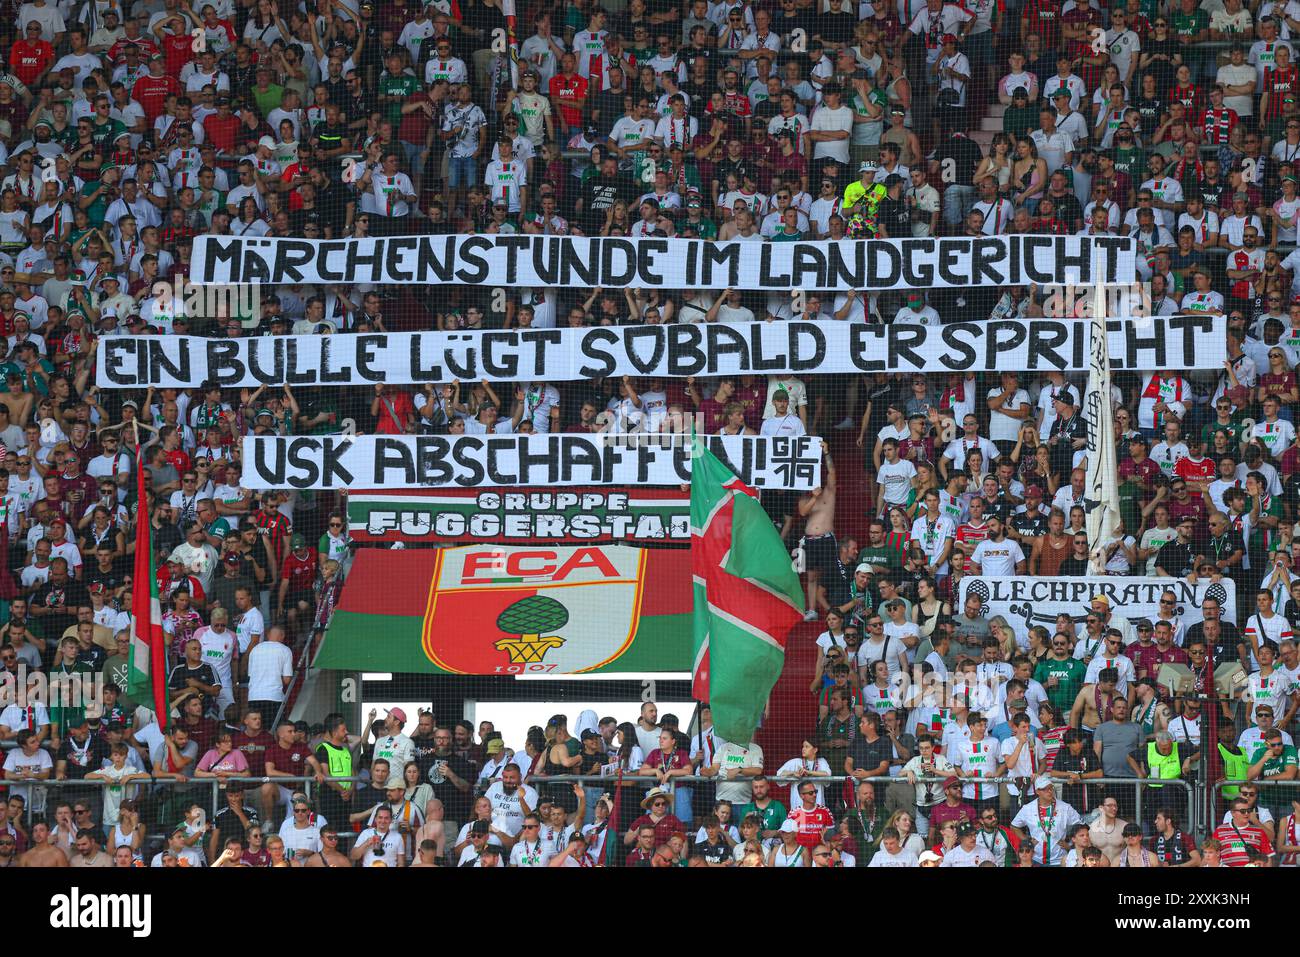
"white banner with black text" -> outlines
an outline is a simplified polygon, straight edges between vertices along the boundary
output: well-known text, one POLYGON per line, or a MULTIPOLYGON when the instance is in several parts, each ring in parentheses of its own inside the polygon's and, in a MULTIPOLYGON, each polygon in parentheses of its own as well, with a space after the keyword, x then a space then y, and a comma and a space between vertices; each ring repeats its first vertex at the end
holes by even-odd
MULTIPOLYGON (((622 375, 663 377, 901 372, 983 372, 1012 369, 1031 374, 1085 371, 1089 366, 1091 331, 1087 319, 1008 319, 937 326, 806 321, 654 325, 526 330, 316 335, 213 339, 179 336, 107 336, 98 342, 97 383, 101 388, 195 388, 209 381, 226 388, 289 384, 296 387, 496 381, 570 381, 622 375)), ((1191 315, 1109 320, 1107 340, 1113 369, 1221 369, 1226 356, 1226 320, 1222 317, 1191 315)))
POLYGON ((1217 597, 1226 621, 1236 622, 1236 593, 1234 580, 1192 582, 1170 577, 1103 576, 1075 577, 1019 577, 967 576, 960 580, 958 607, 964 608, 967 597, 975 594, 982 602, 982 614, 987 618, 1000 615, 1007 621, 1022 642, 1026 640, 1029 628, 1038 624, 1054 633, 1058 614, 1070 614, 1078 626, 1083 626, 1093 597, 1104 596, 1109 602, 1112 613, 1130 621, 1137 618, 1157 619, 1162 594, 1173 592, 1175 602, 1174 615, 1187 627, 1204 620, 1201 607, 1205 597, 1217 597))
POLYGON ((774 243, 724 242, 670 238, 587 237, 495 234, 491 235, 427 235, 328 240, 207 235, 195 238, 189 278, 193 283, 349 283, 593 288, 645 287, 675 289, 700 288, 776 291, 802 289, 867 291, 979 286, 1111 284, 1136 282, 1136 243, 1127 237, 1026 235, 774 243))
MULTIPOLYGON (((691 436, 687 434, 528 434, 513 435, 401 436, 391 435, 291 437, 246 436, 243 441, 243 486, 252 489, 344 490, 354 488, 535 487, 584 485, 671 486, 689 482, 691 471, 691 436)), ((813 436, 711 436, 701 437, 744 483, 762 489, 809 490, 821 482, 821 439, 813 436)))

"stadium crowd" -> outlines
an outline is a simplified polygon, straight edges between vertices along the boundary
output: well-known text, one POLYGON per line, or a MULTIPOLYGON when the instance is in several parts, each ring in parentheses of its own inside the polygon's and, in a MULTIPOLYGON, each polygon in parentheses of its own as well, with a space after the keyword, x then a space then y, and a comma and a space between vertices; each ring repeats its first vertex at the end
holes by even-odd
POLYGON ((1299 690, 1300 507, 1300 254, 1296 254, 1300 137, 1295 4, 1234 0, 1081 1, 587 0, 523 2, 508 20, 498 0, 198 0, 0 1, 0 312, 5 390, 0 397, 0 674, 9 690, 77 678, 96 688, 96 702, 7 704, 0 714, 7 802, 0 865, 485 866, 1293 866, 1300 849, 1294 732, 1299 690), (352 733, 339 715, 284 721, 285 693, 338 602, 352 552, 342 500, 298 491, 251 492, 241 486, 240 438, 247 434, 488 433, 675 429, 690 417, 707 433, 828 436, 824 485, 810 494, 765 494, 763 505, 804 562, 810 621, 823 620, 802 753, 770 756, 644 707, 635 720, 557 715, 517 743, 435 709, 410 718, 398 709, 352 733), (180 291, 198 235, 317 237, 513 232, 765 242, 1026 233, 1134 236, 1150 312, 1226 315, 1228 361, 1220 372, 1121 372, 1114 394, 1123 523, 1104 550, 1107 574, 1235 582, 1237 609, 1206 599, 1202 621, 1129 619, 1103 599, 1025 638, 956 589, 963 575, 1085 575, 1083 379, 1075 375, 831 375, 321 388, 102 390, 95 386, 95 341, 104 335, 271 335, 803 319, 936 325, 960 319, 1036 317, 1061 311, 1061 291, 1024 287, 888 292, 447 287, 440 292, 356 283, 261 287, 249 312, 194 309, 180 291), (168 644, 169 730, 127 692, 136 523, 150 523, 168 644), (1196 778, 1212 745, 1233 785, 1198 842, 1172 796, 1089 779, 1196 778), (1203 704, 1159 684, 1161 664, 1187 664, 1204 690, 1206 651, 1249 675, 1239 698, 1217 702, 1219 741, 1202 740, 1203 704), (896 675, 939 676, 943 694, 898 696, 896 675), (137 450, 148 468, 146 500, 136 496, 137 450), (607 770, 599 784, 547 779, 607 770))

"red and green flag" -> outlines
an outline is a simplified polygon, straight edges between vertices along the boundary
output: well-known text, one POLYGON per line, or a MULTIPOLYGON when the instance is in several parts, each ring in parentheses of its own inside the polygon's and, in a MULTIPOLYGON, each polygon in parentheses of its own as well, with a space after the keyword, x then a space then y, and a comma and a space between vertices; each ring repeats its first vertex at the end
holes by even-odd
POLYGON ((757 492, 740 481, 698 438, 694 444, 691 483, 691 502, 694 648, 693 697, 710 704, 716 733, 725 740, 745 744, 751 741, 771 691, 783 668, 787 635, 804 614, 804 595, 785 545, 759 501, 757 492))
POLYGON ((166 691, 166 648, 158 584, 153 558, 143 451, 137 448, 136 472, 137 486, 136 547, 132 590, 133 608, 129 661, 128 695, 138 701, 152 701, 157 721, 164 729, 168 721, 168 701, 166 691))

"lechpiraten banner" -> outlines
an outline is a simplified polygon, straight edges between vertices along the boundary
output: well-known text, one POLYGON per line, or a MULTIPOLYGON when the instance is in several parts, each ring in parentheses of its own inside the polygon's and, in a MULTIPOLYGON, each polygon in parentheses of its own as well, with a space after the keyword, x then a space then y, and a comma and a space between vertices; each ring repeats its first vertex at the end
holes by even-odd
POLYGON ((330 240, 206 235, 195 238, 190 278, 193 283, 348 283, 592 288, 653 287, 671 289, 703 288, 777 291, 803 289, 876 291, 889 289, 1060 284, 1129 283, 1136 280, 1136 241, 1125 237, 1028 235, 776 243, 718 242, 685 239, 514 235, 422 235, 330 240))
POLYGON ((1157 620, 1162 595, 1171 591, 1175 601, 1174 614, 1186 627, 1204 620, 1201 607, 1205 598, 1214 597, 1219 601, 1225 621, 1236 622, 1236 593, 1234 580, 1192 582, 1171 577, 1102 576, 1092 577, 1021 577, 965 576, 959 584, 959 608, 973 595, 981 600, 981 613, 987 617, 1002 616, 1022 641, 1026 641, 1029 627, 1039 625, 1054 633, 1058 614, 1070 614, 1081 631, 1093 597, 1105 596, 1113 614, 1129 621, 1139 618, 1157 620))
MULTIPOLYGON (((213 339, 178 336, 101 336, 98 346, 97 383, 101 388, 193 388, 210 381, 227 388, 286 384, 301 387, 494 381, 570 381, 622 375, 662 377, 855 373, 1017 370, 1028 373, 1084 371, 1089 367, 1090 322, 1073 319, 1008 319, 937 326, 806 321, 651 325, 533 330, 316 335, 213 339)), ((1221 369, 1226 356, 1226 319, 1214 316, 1183 316, 1109 320, 1107 339, 1113 369, 1221 369)))
MULTIPOLYGON (((403 436, 246 436, 243 441, 243 486, 252 489, 346 490, 356 488, 418 488, 523 486, 534 487, 587 485, 676 486, 689 482, 691 471, 691 436, 683 434, 528 434, 513 435, 403 436)), ((806 436, 712 436, 706 437, 710 448, 747 484, 762 489, 808 490, 821 484, 821 438, 806 436)))

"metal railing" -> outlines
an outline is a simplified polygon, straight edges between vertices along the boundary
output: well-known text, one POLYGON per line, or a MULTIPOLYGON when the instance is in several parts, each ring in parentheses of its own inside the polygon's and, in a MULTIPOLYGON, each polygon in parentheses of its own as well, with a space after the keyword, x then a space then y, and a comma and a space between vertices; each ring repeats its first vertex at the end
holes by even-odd
MULTIPOLYGON (((1117 778, 1092 778, 1076 783, 1065 778, 1053 777, 1059 795, 1063 787, 1130 788, 1134 789, 1133 820, 1143 821, 1144 793, 1151 788, 1171 788, 1180 792, 1178 811, 1189 832, 1201 838, 1213 830, 1214 821, 1208 828, 1201 817, 1196 796, 1201 789, 1183 779, 1117 778)), ((176 779, 166 777, 140 781, 126 787, 166 789, 208 790, 207 810, 213 818, 224 805, 223 793, 231 783, 238 783, 250 794, 266 783, 298 788, 314 802, 319 786, 314 776, 248 776, 242 777, 176 779)), ((788 785, 807 781, 822 786, 865 781, 881 789, 900 784, 910 789, 914 784, 905 776, 879 776, 864 778, 841 774, 825 776, 763 775, 770 783, 788 785)), ((534 788, 551 784, 597 784, 607 788, 621 780, 617 775, 566 775, 530 775, 523 782, 534 788)), ((4 782, 9 786, 47 788, 47 800, 60 790, 112 786, 113 782, 98 780, 33 780, 4 782)), ((960 777, 962 785, 1025 785, 1025 777, 1002 776, 985 778, 960 777)), ((621 777, 622 784, 631 789, 643 783, 646 790, 658 783, 654 774, 625 773, 621 777)), ((691 785, 717 783, 723 778, 696 774, 672 778, 673 783, 691 785)), ((347 777, 325 777, 326 781, 345 782, 361 785, 371 783, 368 776, 354 775, 347 777)), ((915 784, 942 785, 949 776, 916 776, 915 784)), ((345 841, 352 838, 352 829, 347 821, 333 823, 345 841)), ((164 831, 150 831, 146 837, 152 840, 166 837, 164 831)), ((882 789, 877 791, 876 804, 884 806, 886 798, 882 789)), ((477 798, 485 789, 475 782, 471 792, 477 798)), ((1300 787, 1298 781, 1276 783, 1300 787)), ((1236 781, 1222 781, 1227 785, 1247 783, 1236 781)))
MULTIPOLYGON (((1181 792, 1185 800, 1179 802, 1183 820, 1191 830, 1198 824, 1194 801, 1195 783, 1182 779, 1135 778, 1090 778, 1076 783, 1062 777, 1052 777, 1058 792, 1064 787, 1134 788, 1134 820, 1141 821, 1144 808, 1143 793, 1153 788, 1171 787, 1181 792)), ((848 775, 810 776, 774 775, 763 775, 769 782, 782 785, 810 782, 820 785, 842 784, 847 781, 866 782, 882 788, 897 784, 913 787, 908 777, 883 775, 863 778, 848 775)), ((596 782, 606 784, 616 781, 613 775, 567 775, 545 776, 532 775, 525 780, 530 785, 557 783, 577 783, 596 782)), ((1019 788, 1025 784, 1027 778, 1011 776, 973 778, 958 776, 963 785, 1013 785, 1019 788)), ((697 775, 674 777, 672 782, 685 784, 716 783, 722 780, 719 775, 705 776, 697 775)), ((647 782, 647 788, 657 780, 652 774, 625 773, 623 782, 647 782)), ((942 785, 949 775, 936 776, 917 776, 914 783, 942 785)), ((885 795, 877 793, 877 803, 883 803, 885 795)), ((738 782, 744 779, 727 779, 738 782)))

